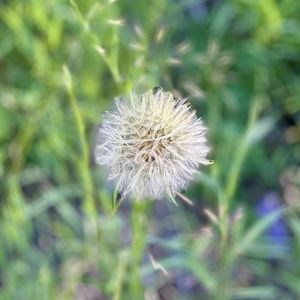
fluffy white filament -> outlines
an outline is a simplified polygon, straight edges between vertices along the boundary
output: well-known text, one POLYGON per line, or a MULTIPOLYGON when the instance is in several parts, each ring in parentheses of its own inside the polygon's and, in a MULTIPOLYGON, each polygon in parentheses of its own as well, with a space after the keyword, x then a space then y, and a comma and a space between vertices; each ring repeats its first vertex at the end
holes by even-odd
POLYGON ((116 98, 114 107, 103 115, 103 121, 98 133, 98 143, 95 149, 95 158, 97 163, 106 167, 109 175, 109 179, 114 179, 117 184, 117 188, 124 196, 128 194, 138 199, 151 198, 161 199, 166 195, 173 196, 186 185, 201 164, 209 164, 210 161, 206 158, 209 151, 205 135, 206 129, 201 121, 185 100, 175 99, 172 93, 159 89, 139 95, 131 95, 129 101, 116 98))

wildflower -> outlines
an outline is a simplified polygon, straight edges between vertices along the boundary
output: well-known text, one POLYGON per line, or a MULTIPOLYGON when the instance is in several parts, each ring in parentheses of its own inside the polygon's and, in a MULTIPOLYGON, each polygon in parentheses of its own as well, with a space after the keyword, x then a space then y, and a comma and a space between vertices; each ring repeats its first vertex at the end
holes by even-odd
POLYGON ((186 185, 201 164, 207 165, 211 162, 206 158, 209 151, 205 135, 206 129, 201 120, 197 117, 195 112, 185 100, 176 98, 170 93, 158 87, 141 95, 131 94, 129 101, 117 98, 114 107, 103 115, 103 121, 98 133, 98 143, 95 148, 95 157, 97 164, 106 166, 110 179, 115 179, 118 191, 124 196, 128 194, 139 199, 146 198, 154 198, 161 199, 166 195, 173 196, 186 185))
MULTIPOLYGON (((283 218, 279 218, 273 222, 267 229, 264 235, 271 240, 269 241, 278 246, 289 246, 289 237, 288 228, 286 223, 283 218)), ((283 208, 280 197, 274 192, 270 191, 263 196, 260 200, 256 206, 256 213, 258 217, 263 218, 273 213, 280 212, 283 208)), ((286 249, 282 249, 283 251, 286 249)))

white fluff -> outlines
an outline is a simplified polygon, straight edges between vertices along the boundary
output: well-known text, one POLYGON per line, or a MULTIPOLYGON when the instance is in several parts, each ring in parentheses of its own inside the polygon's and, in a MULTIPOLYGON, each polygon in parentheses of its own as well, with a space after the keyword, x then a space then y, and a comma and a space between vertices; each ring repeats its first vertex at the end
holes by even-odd
POLYGON ((98 143, 95 148, 95 155, 96 163, 105 166, 109 174, 109 179, 114 179, 117 184, 117 188, 124 196, 128 194, 138 199, 151 198, 161 199, 166 195, 174 196, 176 192, 183 188, 197 170, 200 164, 207 164, 211 162, 206 158, 209 151, 205 135, 206 129, 201 121, 185 100, 173 98, 172 93, 160 89, 155 92, 151 91, 140 95, 131 95, 129 101, 116 98, 114 107, 103 115, 103 121, 98 134, 98 143))

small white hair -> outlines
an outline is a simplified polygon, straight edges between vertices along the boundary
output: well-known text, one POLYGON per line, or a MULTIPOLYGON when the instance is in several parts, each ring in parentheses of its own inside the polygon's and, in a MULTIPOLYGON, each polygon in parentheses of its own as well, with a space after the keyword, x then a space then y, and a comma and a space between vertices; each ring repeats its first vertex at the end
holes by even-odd
POLYGON ((175 98, 171 93, 159 88, 140 95, 131 94, 129 101, 117 98, 114 106, 111 110, 104 113, 102 124, 99 130, 95 154, 96 163, 106 167, 109 175, 109 179, 115 179, 117 186, 117 190, 124 196, 128 194, 138 199, 151 198, 160 199, 167 195, 172 197, 187 184, 197 170, 200 164, 208 165, 210 161, 206 158, 209 151, 205 134, 207 130, 201 119, 197 118, 196 113, 185 100, 175 98))

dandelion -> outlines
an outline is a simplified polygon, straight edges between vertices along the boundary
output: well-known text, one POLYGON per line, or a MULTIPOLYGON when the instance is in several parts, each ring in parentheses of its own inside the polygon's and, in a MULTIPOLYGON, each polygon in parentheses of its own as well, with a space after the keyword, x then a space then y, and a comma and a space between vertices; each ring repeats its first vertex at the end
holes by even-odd
POLYGON ((176 98, 170 93, 158 87, 153 90, 140 95, 131 94, 129 101, 120 98, 116 98, 114 107, 103 115, 103 121, 98 133, 98 140, 95 149, 95 155, 96 163, 106 167, 109 175, 109 179, 115 179, 117 186, 117 190, 124 196, 128 194, 138 199, 151 198, 161 199, 167 195, 174 197, 190 180, 197 171, 200 164, 206 165, 210 163, 207 157, 209 149, 206 143, 206 128, 186 100, 176 98))

